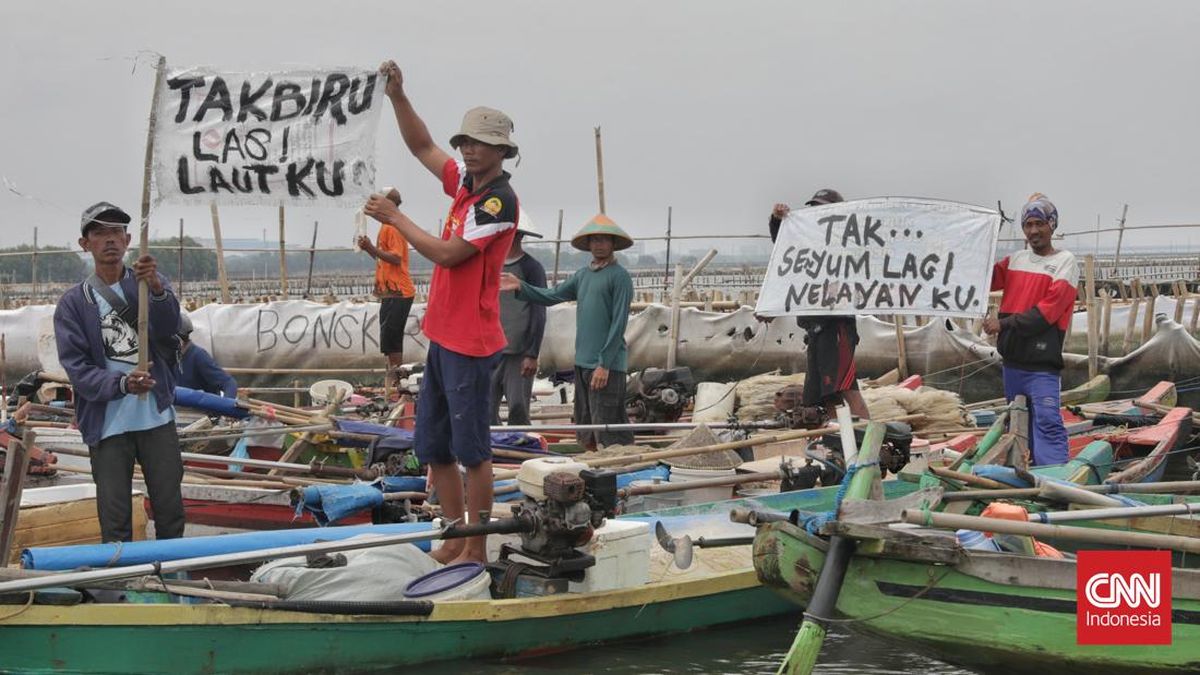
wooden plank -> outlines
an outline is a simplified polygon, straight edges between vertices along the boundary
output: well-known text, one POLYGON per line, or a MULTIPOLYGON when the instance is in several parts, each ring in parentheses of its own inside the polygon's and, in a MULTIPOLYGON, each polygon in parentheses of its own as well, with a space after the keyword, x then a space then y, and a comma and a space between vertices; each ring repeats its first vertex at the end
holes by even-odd
POLYGON ((1153 289, 1147 300, 1147 304, 1146 311, 1143 318, 1142 335, 1142 343, 1145 344, 1153 334, 1155 329, 1154 316, 1155 318, 1156 290, 1158 289, 1153 289))
POLYGON ((1127 353, 1131 351, 1134 337, 1134 328, 1136 324, 1136 319, 1140 306, 1141 301, 1140 297, 1135 296, 1129 310, 1122 342, 1122 352, 1127 353))
POLYGON ((22 508, 18 528, 23 529, 47 526, 69 521, 89 519, 95 520, 97 516, 96 503, 94 497, 67 502, 27 507, 22 508))
POLYGON ((5 560, 9 559, 14 537, 19 520, 21 496, 30 459, 26 444, 34 445, 34 431, 26 431, 24 440, 10 439, 6 452, 5 469, 4 474, 0 479, 0 559, 5 560))
POLYGON ((1009 428, 1014 437, 1014 442, 1010 455, 1010 461, 1005 462, 1010 466, 1024 470, 1028 470, 1029 462, 1029 426, 1030 420, 1028 408, 1029 402, 1025 396, 1019 395, 1014 398, 1009 428))
POLYGON ((935 508, 941 503, 941 497, 944 491, 939 486, 923 489, 900 498, 889 500, 859 500, 845 499, 838 510, 838 519, 843 522, 850 522, 860 524, 879 524, 900 522, 900 512, 906 509, 935 508))

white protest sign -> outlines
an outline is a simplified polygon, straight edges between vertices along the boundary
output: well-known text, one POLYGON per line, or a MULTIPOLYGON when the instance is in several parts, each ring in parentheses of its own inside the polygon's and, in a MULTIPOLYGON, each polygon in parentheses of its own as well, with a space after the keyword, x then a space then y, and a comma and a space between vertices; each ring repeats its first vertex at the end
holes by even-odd
POLYGON ((181 204, 278 205, 360 206, 373 190, 375 179, 375 134, 385 81, 375 69, 355 68, 256 73, 220 72, 205 68, 170 69, 155 105, 157 117, 153 154, 156 201, 181 204))
POLYGON ((829 204, 792 211, 782 222, 758 299, 756 313, 765 316, 812 316, 861 314, 981 317, 986 313, 994 253, 1001 220, 997 211, 959 203, 915 198, 886 197, 829 204))

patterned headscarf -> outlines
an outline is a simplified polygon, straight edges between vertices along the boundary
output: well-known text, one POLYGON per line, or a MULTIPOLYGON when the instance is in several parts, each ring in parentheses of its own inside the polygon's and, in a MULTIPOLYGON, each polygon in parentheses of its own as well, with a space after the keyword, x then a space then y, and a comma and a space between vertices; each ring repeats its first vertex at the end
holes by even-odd
POLYGON ((1029 197, 1029 201, 1022 207, 1021 220, 1022 225, 1030 218, 1039 218, 1046 221, 1050 226, 1052 231, 1057 229, 1058 223, 1058 214, 1057 209, 1053 203, 1043 194, 1039 192, 1034 194, 1029 197))

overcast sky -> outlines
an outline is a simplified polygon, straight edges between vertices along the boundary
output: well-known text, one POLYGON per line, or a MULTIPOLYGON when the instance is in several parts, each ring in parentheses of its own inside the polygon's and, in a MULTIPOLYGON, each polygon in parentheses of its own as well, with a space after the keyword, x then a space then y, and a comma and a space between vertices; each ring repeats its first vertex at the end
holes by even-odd
MULTIPOLYGON (((818 187, 834 187, 848 198, 911 194, 993 206, 999 198, 1010 215, 1035 190, 1057 202, 1064 232, 1112 226, 1128 202, 1131 225, 1200 221, 1200 86, 1200 2, 844 2, 375 2, 95 2, 5 0, 0 6, 0 175, 20 192, 0 191, 0 246, 31 242, 34 225, 42 244, 74 245, 81 208, 105 198, 137 214, 153 72, 151 51, 164 54, 172 66, 207 65, 240 70, 401 63, 410 97, 439 142, 445 143, 469 106, 492 105, 512 115, 524 160, 511 170, 520 200, 544 232, 553 233, 558 208, 566 210, 564 233, 571 234, 597 211, 593 126, 603 126, 607 213, 635 236, 662 235, 672 205, 675 234, 762 233, 772 202, 802 203, 818 187)), ((438 185, 403 148, 388 105, 381 116, 377 143, 379 182, 400 187, 409 216, 431 229, 449 206, 438 185)), ((289 209, 289 242, 307 245, 314 219, 321 221, 320 243, 349 245, 354 217, 346 211, 289 209)), ((275 237, 276 212, 268 207, 223 210, 225 237, 275 237)), ((183 216, 188 235, 212 236, 207 210, 161 207, 151 214, 156 235, 171 236, 183 216)), ((1200 245, 1200 230, 1169 230, 1136 236, 1137 243, 1200 245)), ((1089 253, 1094 237, 1068 238, 1069 248, 1089 253)))

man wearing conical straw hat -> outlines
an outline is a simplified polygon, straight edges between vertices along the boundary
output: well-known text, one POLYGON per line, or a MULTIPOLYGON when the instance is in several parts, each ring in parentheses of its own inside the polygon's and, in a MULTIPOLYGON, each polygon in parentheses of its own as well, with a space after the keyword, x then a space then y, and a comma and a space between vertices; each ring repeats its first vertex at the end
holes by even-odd
MULTIPOLYGON (((606 424, 627 423, 625 404, 627 349, 624 335, 633 293, 632 277, 615 259, 615 252, 629 248, 633 243, 632 238, 606 215, 600 214, 591 219, 571 240, 574 248, 592 253, 592 260, 567 280, 551 289, 537 288, 510 274, 503 274, 500 283, 501 291, 516 291, 518 299, 549 306, 566 301, 576 301, 575 380, 574 420, 576 424, 606 424)), ((576 433, 579 443, 590 450, 599 445, 632 444, 634 435, 629 431, 588 432, 576 433)))
MULTIPOLYGON (((518 146, 510 137, 514 123, 504 112, 479 106, 466 112, 459 132, 450 138, 450 146, 462 153, 460 162, 437 145, 404 91, 402 72, 391 60, 380 66, 403 140, 411 153, 436 177, 453 202, 440 237, 429 234, 406 216, 384 195, 372 195, 363 212, 397 229, 419 253, 435 264, 421 329, 430 340, 417 413, 414 449, 419 459, 430 466, 431 480, 447 521, 467 516, 470 522, 481 512, 490 512, 493 504, 492 459, 489 423, 490 376, 507 342, 500 322, 498 279, 519 222, 518 200, 501 162, 517 155, 518 146), (465 500, 458 463, 466 467, 467 487, 465 500)), ((480 536, 449 541, 432 556, 441 562, 486 562, 486 537, 480 536)))

